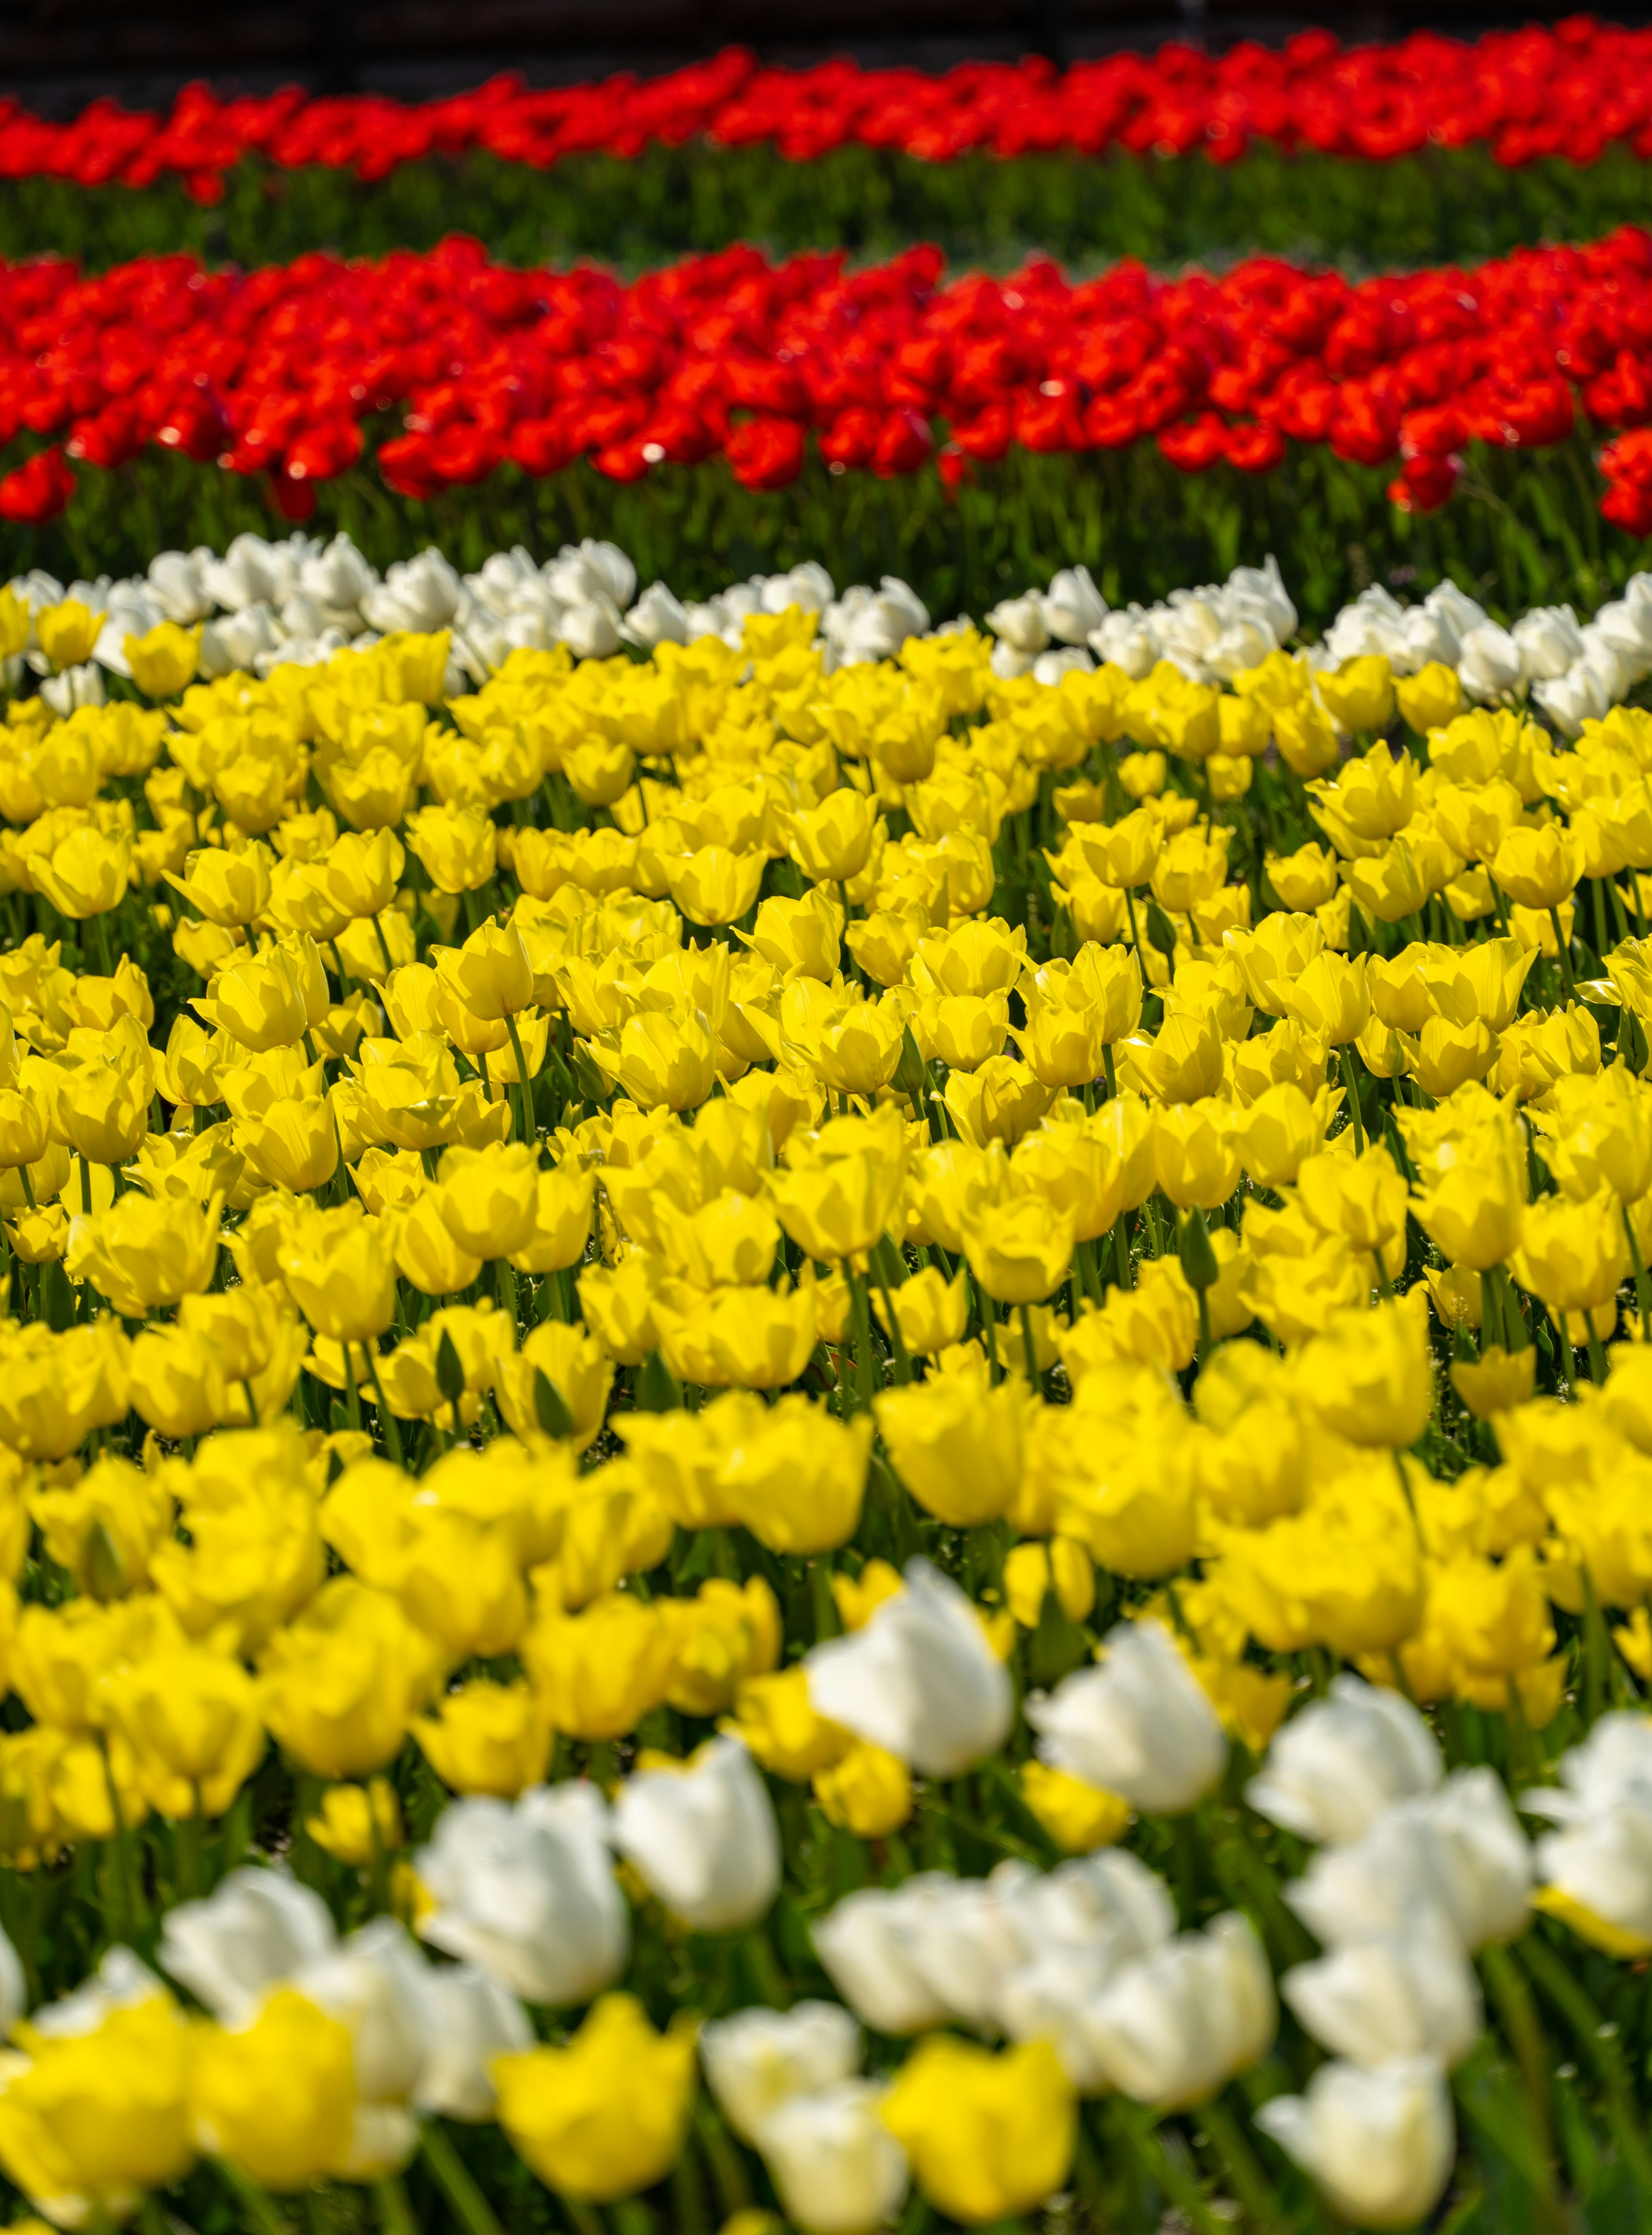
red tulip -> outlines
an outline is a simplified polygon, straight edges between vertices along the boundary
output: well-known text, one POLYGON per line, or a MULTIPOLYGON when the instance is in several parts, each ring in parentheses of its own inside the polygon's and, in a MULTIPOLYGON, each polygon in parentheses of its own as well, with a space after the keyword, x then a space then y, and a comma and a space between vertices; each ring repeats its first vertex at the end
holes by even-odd
POLYGON ((59 447, 53 444, 0 479, 0 516, 23 525, 41 526, 62 513, 75 491, 75 477, 59 447))

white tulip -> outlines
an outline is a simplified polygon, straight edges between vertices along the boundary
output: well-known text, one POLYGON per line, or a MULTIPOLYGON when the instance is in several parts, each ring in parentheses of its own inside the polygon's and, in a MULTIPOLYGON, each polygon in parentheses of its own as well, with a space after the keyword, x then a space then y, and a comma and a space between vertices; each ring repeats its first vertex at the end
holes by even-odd
POLYGON ((587 537, 577 546, 563 545, 555 560, 547 563, 541 572, 554 596, 570 604, 600 601, 622 611, 634 599, 637 571, 630 558, 613 543, 587 537))
POLYGON ((430 1968, 425 1979, 429 2009, 425 2058, 411 2099, 417 2111, 475 2123, 488 2121, 495 2115, 496 2095, 490 2072, 495 2057, 531 2048, 535 2036, 521 2003, 494 1974, 469 1963, 430 1968))
POLYGON ((1477 1981, 1452 1930, 1443 1919, 1426 1912, 1405 1932, 1337 1948, 1324 1958, 1291 1969, 1282 1976, 1279 1990, 1301 2025, 1324 2048, 1361 2065, 1374 2066, 1402 2055, 1428 2055, 1452 2068, 1466 2055, 1483 2029, 1484 2013, 1477 1981))
POLYGON ((420 1937, 431 1945, 490 1970, 526 2001, 555 2007, 584 2002, 612 1983, 623 1969, 629 1951, 629 1917, 613 1865, 606 1804, 595 1787, 583 1781, 530 1789, 515 1804, 478 1797, 452 1802, 437 1820, 431 1844, 414 1856, 415 1872, 436 1904, 416 1926, 420 1937))
POLYGON ((1278 647, 1270 632, 1255 616, 1242 616, 1229 620, 1208 651, 1205 664, 1213 676, 1229 682, 1236 675, 1261 664, 1278 647))
POLYGON ((250 668, 259 653, 273 650, 280 640, 272 609, 262 601, 256 601, 204 625, 199 644, 199 662, 201 677, 208 680, 234 671, 250 668))
POLYGON ((464 586, 442 554, 429 547, 413 559, 391 564, 382 582, 364 593, 359 602, 365 619, 380 631, 434 632, 449 624, 459 612, 464 586))
POLYGON ((927 1561, 914 1558, 906 1565, 904 1589, 882 1602, 862 1629, 815 1648, 805 1658, 809 1698, 816 1713, 840 1723, 861 1738, 885 1749, 927 1778, 949 1779, 998 1752, 1013 1720, 1013 1689, 970 1600, 927 1561))
POLYGON ((204 568, 213 554, 203 546, 190 552, 167 551, 158 554, 150 563, 146 578, 166 617, 186 626, 204 619, 213 612, 215 601, 206 587, 204 568))
POLYGON ((1163 1882, 1125 1850, 1111 1850, 1076 1865, 1065 1865, 1032 1885, 1015 1904, 1013 1924, 1029 1958, 1002 1981, 998 1996, 1002 2029, 1013 2041, 1048 2040, 1075 2089, 1092 2094, 1105 2084, 1107 2077, 1085 2022, 1089 2008, 1126 1966, 1170 1941, 1177 1930, 1176 1909, 1163 1882))
POLYGON ((157 1956, 161 1968, 195 1996, 224 2024, 240 2019, 277 1982, 289 1979, 332 1954, 338 1942, 330 1911, 320 1896, 279 1868, 246 1866, 226 1876, 209 1897, 177 1905, 165 1914, 157 1956))
POLYGON ((339 612, 357 608, 379 580, 377 573, 357 547, 347 533, 340 531, 327 545, 302 560, 298 580, 301 592, 331 611, 339 612))
POLYGON ((1625 598, 1604 605, 1596 613, 1588 634, 1608 644, 1618 655, 1631 683, 1639 681, 1652 672, 1652 606, 1642 599, 1632 600, 1625 598))
POLYGON ((1206 1931, 1183 1934, 1124 1968, 1084 2014, 1083 2027, 1098 2069, 1108 2083, 1137 2101, 1166 2109, 1185 2107, 1211 2095, 1266 2054, 1276 2029, 1277 2010, 1266 1956, 1249 1920, 1231 1911, 1216 1918, 1206 1931))
POLYGON ((782 1866, 778 1833, 769 1792, 746 1747, 738 1739, 723 1735, 706 1743, 684 1769, 641 1771, 625 1780, 614 1811, 614 1843, 668 1910, 696 1931, 738 1931, 766 1914, 778 1890, 782 1866))
POLYGON ((1133 605, 1126 610, 1112 612, 1090 635, 1089 645, 1098 659, 1119 667, 1133 679, 1138 680, 1149 674, 1163 652, 1150 619, 1141 607, 1133 605))
POLYGON ((1355 600, 1341 608, 1324 638, 1323 646, 1328 664, 1335 668, 1354 657, 1383 656, 1401 672, 1409 671, 1411 662, 1403 641, 1406 610, 1382 585, 1370 585, 1355 600))
POLYGON ((1155 1622, 1116 1624, 1103 1642, 1100 1665, 1073 1671, 1049 1696, 1027 1701, 1027 1721, 1040 1734, 1039 1757, 1052 1767, 1118 1795, 1144 1813, 1180 1812, 1194 1806, 1222 1776, 1229 1753, 1220 1721, 1169 1633, 1155 1622))
MULTIPOLYGON (((70 1993, 34 2011, 29 2022, 35 2033, 50 2039, 78 2038, 97 2031, 115 2010, 136 2007, 167 1993, 162 1982, 127 1947, 118 1943, 107 1950, 95 1973, 70 1993)), ((21 1974, 10 1989, 22 1997, 21 1974)))
POLYGON ((1065 674, 1072 672, 1093 672, 1095 663, 1090 652, 1082 647, 1065 646, 1043 652, 1033 660, 1031 671, 1036 681, 1047 687, 1057 686, 1065 674))
POLYGON ((1529 680, 1551 680, 1560 677, 1583 654, 1584 645, 1575 613, 1569 606, 1532 608, 1515 621, 1510 632, 1521 654, 1524 672, 1529 680))
POLYGON ((623 632, 627 639, 651 650, 665 641, 685 646, 690 639, 688 613, 663 582, 654 581, 626 615, 623 632))
POLYGON ((1522 1810, 1564 1822, 1579 1822, 1626 1803, 1652 1814, 1652 1719, 1639 1712, 1616 1710, 1598 1718, 1583 1743, 1568 1750, 1557 1764, 1561 1788, 1542 1787, 1521 1794, 1522 1810))
POLYGON ((862 585, 853 586, 842 597, 829 603, 822 615, 822 629, 846 665, 893 658, 908 636, 924 633, 931 626, 928 613, 909 586, 894 577, 885 576, 877 593, 862 585))
POLYGON ((792 2095, 774 2110, 757 2140, 788 2221, 810 2235, 865 2235, 897 2217, 906 2199, 909 2175, 905 2153, 882 2121, 881 2107, 888 2089, 868 2080, 845 2079, 812 2093, 792 2095))
POLYGON ((26 1980, 20 1957, 10 1938, 0 1928, 0 2040, 9 2036, 27 2008, 26 1980))
POLYGON ((1588 1819, 1543 1836, 1535 1843, 1538 1872, 1546 1890, 1564 1897, 1625 1939, 1625 1952, 1642 1953, 1652 1945, 1652 1812, 1641 1803, 1622 1802, 1588 1819))
POLYGON ((794 606, 817 614, 823 613, 835 598, 836 592, 832 576, 817 560, 802 560, 783 573, 761 579, 761 606, 764 613, 780 613, 794 606))
POLYGON ((160 600, 143 584, 122 584, 114 588, 105 612, 104 625, 93 649, 92 659, 106 672, 130 679, 131 668, 125 647, 128 636, 142 637, 167 618, 160 600))
POLYGON ((1444 1766, 1437 1744, 1419 1714, 1399 1695, 1345 1674, 1334 1680, 1328 1698, 1314 1701, 1280 1728, 1271 1742, 1260 1773, 1247 1786, 1246 1797, 1261 1815, 1305 1839, 1348 1841, 1360 1838, 1391 1802, 1434 1790, 1440 1783, 1444 1766))
POLYGON ((1336 2212, 1356 2226, 1367 2229, 1406 2228, 1426 2219, 1443 2192, 1455 2159, 1456 2137, 1449 2092, 1439 2064, 1423 2058, 1402 2058, 1372 2071, 1337 2061, 1326 2064, 1314 2075, 1304 2095, 1275 2097, 1255 2113, 1255 2123, 1314 2179, 1336 2212))
POLYGON ((902 1919, 908 1961, 955 2021, 989 2035, 1002 2029, 1002 1996, 1009 1977, 1025 1962, 1026 1948, 1019 1913, 1021 1903, 1042 1881, 1025 1863, 1001 1863, 986 1879, 941 1877, 930 1891, 908 1906, 902 1919))
POLYGON ((58 674, 43 678, 39 686, 39 698, 54 713, 65 719, 82 708, 101 706, 107 702, 102 669, 93 660, 66 668, 58 674))
POLYGON ((1489 622, 1468 631, 1461 639, 1458 658, 1459 676, 1464 690, 1470 698, 1482 704, 1504 704, 1520 691, 1525 679, 1520 648, 1508 631, 1489 622))
POLYGON ((310 2000, 348 2026, 351 2035, 357 2090, 363 2101, 403 2101, 415 2091, 425 2062, 430 2008, 425 1991, 429 1968, 401 1922, 382 1915, 298 1971, 291 1983, 310 2000))
POLYGON ((797 2094, 814 2093, 854 2075, 860 2067, 862 2051, 862 2030, 849 2011, 837 2003, 805 2000, 784 2012, 757 2005, 703 2025, 698 2043, 708 2081, 727 2123, 742 2140, 756 2144, 764 2122, 783 2102, 797 2094))
POLYGON ((292 587, 296 569, 281 547, 252 533, 243 533, 233 539, 220 560, 207 559, 202 568, 202 587, 219 607, 232 613, 255 604, 278 605, 292 587))
POLYGON ((1282 646, 1296 632, 1299 618, 1297 610, 1284 585, 1276 558, 1269 553, 1262 567, 1236 567, 1229 575, 1227 587, 1231 599, 1255 610, 1255 618, 1265 620, 1275 646, 1282 646))
POLYGON ((1593 660, 1582 659, 1557 679, 1535 683, 1531 694, 1533 700, 1562 736, 1572 740, 1580 735, 1585 721, 1602 718, 1621 694, 1611 692, 1593 660))
POLYGON ((606 659, 619 651, 621 640, 620 609, 606 598, 593 599, 567 606, 557 626, 557 635, 579 659, 606 659))
POLYGON ((1042 623, 1048 635, 1061 644, 1078 646, 1086 644, 1092 632, 1101 626, 1108 613, 1108 606, 1098 590, 1086 567, 1079 566, 1056 573, 1040 602, 1042 623))
POLYGON ((1446 1921, 1465 1950, 1516 1937, 1528 1923, 1533 1855, 1500 1781, 1488 1767, 1455 1771, 1438 1792, 1394 1804, 1356 1841, 1325 1849, 1314 1858, 1303 1878, 1285 1889, 1288 1902, 1326 1946, 1404 1931, 1419 1915, 1435 1911, 1446 1921))
POLYGON ((836 1990, 867 2026, 896 2038, 943 2023, 951 2015, 949 2004, 913 1960, 914 1911, 952 1884, 942 1873, 924 1873, 892 1890, 868 1888, 848 1896, 811 1927, 810 1937, 817 1956, 836 1990))

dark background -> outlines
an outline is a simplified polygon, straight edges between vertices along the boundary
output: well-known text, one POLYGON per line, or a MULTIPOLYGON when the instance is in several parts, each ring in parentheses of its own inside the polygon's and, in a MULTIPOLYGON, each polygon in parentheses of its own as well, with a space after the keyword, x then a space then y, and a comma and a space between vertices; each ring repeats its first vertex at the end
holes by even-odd
MULTIPOLYGON (((936 70, 968 59, 1013 59, 1034 51, 1064 62, 1189 36, 1218 48, 1248 36, 1275 43, 1309 23, 1323 23, 1347 41, 1393 38, 1420 26, 1467 35, 1531 19, 1533 10, 1497 7, 1495 0, 1355 0, 1345 9, 1271 3, 1265 0, 0 0, 0 88, 47 115, 67 117, 99 94, 136 106, 164 104, 190 78, 206 78, 221 91, 263 92, 295 81, 318 93, 370 90, 415 99, 456 91, 507 69, 547 86, 627 69, 648 75, 703 57, 733 42, 752 46, 766 61, 801 65, 844 53, 869 64, 906 63, 936 70)), ((1642 20, 1645 7, 1610 10, 1616 20, 1642 20)))

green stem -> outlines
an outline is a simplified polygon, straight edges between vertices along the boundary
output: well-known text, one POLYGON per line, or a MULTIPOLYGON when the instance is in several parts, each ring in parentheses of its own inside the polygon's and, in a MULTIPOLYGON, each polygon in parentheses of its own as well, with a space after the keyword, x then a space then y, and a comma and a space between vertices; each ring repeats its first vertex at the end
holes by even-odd
POLYGON ((1341 1070, 1348 1103, 1351 1124, 1354 1128, 1356 1153, 1363 1154, 1366 1142, 1357 1083, 1357 1077, 1350 1046, 1345 1044, 1339 1052, 1341 1070))
POLYGON ((520 1139, 532 1147, 537 1138, 533 1111, 532 1092, 525 1056, 515 1017, 508 1013, 505 1021, 515 1059, 517 1073, 520 1139))
POLYGON ((1538 1989, 1566 2020, 1585 2056, 1594 2065, 1606 2095, 1609 2126, 1624 2161, 1640 2188, 1652 2196, 1652 2160, 1636 2113, 1617 2043, 1616 2029, 1608 2028, 1593 2002, 1570 1970, 1534 1929, 1518 1944, 1518 1953, 1538 1989))
POLYGON ((1481 1951, 1481 1966, 1491 1996, 1521 2071, 1530 2101, 1538 2144, 1545 2161, 1552 2161, 1553 2146, 1551 2114, 1544 2036, 1527 1983, 1505 1947, 1493 1943, 1481 1951))
POLYGON ((464 2165, 446 2131, 437 2120, 431 2120, 420 2128, 420 2153, 430 2174, 469 2235, 502 2235, 501 2225, 482 2192, 464 2165))
POLYGON ((291 2235, 290 2225, 279 2211, 269 2192, 227 2161, 220 2160, 217 2167, 226 2186, 231 2189, 256 2235, 291 2235))
POLYGON ((1238 2121, 1218 2096, 1202 2107, 1197 2121, 1214 2153, 1221 2160, 1238 2200, 1258 2231, 1272 2231, 1285 2224, 1281 2201, 1238 2121))
POLYGON ((372 1343, 364 1346, 373 1387, 383 1434, 392 1461, 398 1466, 403 1464, 403 1455, 399 1424, 386 1399, 383 1387, 376 1351, 372 1343))
POLYGON ((1569 1002, 1575 1002, 1577 996, 1569 949, 1569 943, 1564 934, 1557 907, 1551 907, 1549 911, 1557 944, 1557 954, 1564 990, 1569 1002))
MULTIPOLYGON (((1041 1379, 1038 1367, 1036 1347, 1031 1318, 1031 1308, 1024 1302, 1019 1308, 1026 1365, 1030 1389, 1036 1394, 1041 1390, 1041 1379)), ((1201 1291, 1201 1306, 1204 1300, 1201 1291)))
POLYGON ((1621 1210, 1633 1268, 1636 1300, 1643 1340, 1652 1343, 1652 1284, 1649 1280, 1629 1207, 1625 1204, 1621 1210))
POLYGON ((374 2199, 382 2235, 419 2235, 407 2194, 399 2176, 392 2174, 381 2179, 373 2184, 374 2199))

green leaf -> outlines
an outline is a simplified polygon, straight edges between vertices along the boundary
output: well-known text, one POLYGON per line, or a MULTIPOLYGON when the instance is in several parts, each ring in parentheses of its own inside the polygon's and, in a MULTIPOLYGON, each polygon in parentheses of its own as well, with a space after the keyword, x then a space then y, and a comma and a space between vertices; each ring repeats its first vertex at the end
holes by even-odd
POLYGON ((567 1404, 554 1383, 541 1369, 535 1368, 534 1391, 535 1414, 542 1432, 554 1439, 562 1440, 574 1436, 576 1424, 567 1404))

